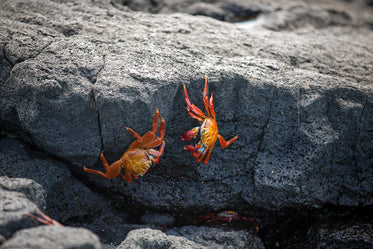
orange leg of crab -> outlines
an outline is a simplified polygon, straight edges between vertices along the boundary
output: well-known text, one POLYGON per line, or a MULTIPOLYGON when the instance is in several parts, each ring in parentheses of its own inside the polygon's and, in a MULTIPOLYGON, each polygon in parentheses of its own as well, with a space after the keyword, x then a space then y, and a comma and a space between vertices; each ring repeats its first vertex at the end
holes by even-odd
POLYGON ((219 134, 218 133, 218 137, 221 147, 224 148, 228 147, 228 146, 237 140, 238 136, 237 134, 234 138, 233 138, 228 141, 227 141, 219 134))
POLYGON ((206 157, 203 161, 203 164, 207 164, 209 160, 213 147, 212 147, 209 151, 206 157))
POLYGON ((183 83, 184 92, 185 94, 185 98, 187 105, 187 111, 189 116, 195 119, 199 120, 200 123, 202 123, 205 117, 205 115, 200 109, 190 102, 186 88, 185 84, 183 83))
POLYGON ((115 162, 109 166, 102 152, 101 151, 100 158, 106 171, 105 173, 104 173, 100 171, 83 167, 84 171, 90 173, 99 175, 103 177, 112 179, 113 178, 119 175, 121 170, 121 164, 119 160, 115 162))
POLYGON ((207 87, 208 79, 206 75, 205 77, 205 85, 203 93, 203 99, 206 111, 207 111, 209 117, 213 117, 211 118, 215 119, 215 113, 213 103, 213 96, 211 92, 210 100, 208 99, 207 94, 207 87))
POLYGON ((160 137, 153 137, 155 136, 156 128, 155 131, 153 129, 152 135, 153 135, 152 139, 148 142, 144 142, 139 145, 147 149, 150 148, 156 147, 160 145, 161 145, 164 140, 165 132, 165 121, 161 116, 160 131, 159 129, 160 135, 160 137))
POLYGON ((152 160, 154 165, 159 163, 160 159, 161 156, 163 155, 165 146, 165 141, 163 141, 159 149, 160 150, 149 149, 148 152, 149 154, 154 156, 154 158, 152 160))

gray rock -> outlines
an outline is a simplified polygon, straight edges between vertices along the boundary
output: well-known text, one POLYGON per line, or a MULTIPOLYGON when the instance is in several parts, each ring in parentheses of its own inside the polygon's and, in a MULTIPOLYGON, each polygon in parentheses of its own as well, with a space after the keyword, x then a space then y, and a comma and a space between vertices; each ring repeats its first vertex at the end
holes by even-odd
POLYGON ((255 236, 254 233, 243 230, 237 231, 227 229, 204 227, 188 226, 176 228, 170 230, 165 233, 169 235, 181 236, 187 239, 207 247, 208 248, 219 248, 242 249, 246 248, 261 249, 265 249, 264 245, 259 237, 255 236))
POLYGON ((315 239, 317 248, 332 248, 330 249, 339 248, 364 249, 373 248, 373 232, 371 224, 365 224, 357 222, 353 224, 350 222, 346 222, 344 223, 331 223, 324 223, 320 225, 316 228, 316 234, 315 239))
POLYGON ((0 189, 0 233, 1 237, 7 239, 13 235, 17 231, 21 229, 35 226, 39 223, 26 215, 31 214, 37 210, 37 205, 30 201, 24 194, 17 192, 12 191, 8 191, 0 189))
MULTIPOLYGON (((38 209, 44 210, 46 206, 44 195, 44 190, 41 185, 30 179, 20 178, 10 178, 6 176, 0 176, 0 189, 6 190, 9 191, 13 191, 22 193, 30 200, 36 204, 40 208, 38 209)), ((8 166, 10 165, 6 165, 4 166, 8 166)))
POLYGON ((2 138, 0 141, 0 171, 1 173, 14 178, 1 177, 0 188, 22 192, 31 200, 37 204, 41 210, 46 209, 48 215, 62 223, 74 217, 92 216, 97 214, 107 206, 104 200, 97 194, 91 191, 84 185, 72 176, 66 165, 47 156, 49 155, 34 152, 26 145, 10 138, 2 138), (21 176, 22 179, 13 179, 21 176))
MULTIPOLYGON (((326 203, 349 206, 368 205, 372 203, 372 134, 373 87, 371 83, 373 61, 372 48, 373 33, 356 19, 356 9, 347 9, 345 14, 351 18, 351 25, 344 17, 343 11, 321 13, 316 25, 309 27, 301 21, 296 32, 277 32, 261 28, 246 30, 234 25, 203 17, 195 17, 185 14, 157 15, 121 10, 109 5, 87 1, 70 1, 66 3, 18 0, 1 2, 1 33, 6 34, 1 39, 1 65, 5 79, 0 80, 0 127, 43 150, 78 167, 86 166, 103 170, 103 165, 93 166, 103 148, 109 163, 119 158, 134 138, 123 129, 123 124, 142 134, 150 130, 155 104, 166 121, 166 150, 161 162, 132 184, 127 184, 122 181, 103 179, 95 175, 88 176, 102 191, 118 194, 134 207, 142 206, 159 211, 178 210, 222 210, 228 207, 245 208, 248 204, 269 209, 273 208, 306 206, 317 207, 326 203), (209 75, 209 91, 214 93, 214 102, 220 134, 227 139, 239 134, 239 140, 223 151, 217 144, 207 165, 197 165, 191 155, 182 149, 185 144, 180 138, 184 132, 199 124, 187 116, 181 82, 185 80, 192 103, 202 108, 203 75, 209 75), (339 25, 328 25, 334 21, 339 25)), ((366 14, 370 10, 363 10, 364 21, 370 21, 366 14)), ((309 15, 314 19, 315 11, 309 15)))
POLYGON ((13 249, 17 248, 32 249, 48 249, 52 248, 59 249, 97 249, 101 248, 99 240, 97 236, 88 230, 83 228, 64 227, 58 226, 39 226, 35 228, 24 229, 15 233, 13 237, 0 246, 1 249, 13 249))
POLYGON ((143 249, 147 248, 160 249, 193 249, 197 249, 207 248, 203 246, 191 241, 179 236, 167 235, 162 232, 161 231, 147 228, 148 229, 137 229, 129 232, 126 238, 116 249, 143 249))

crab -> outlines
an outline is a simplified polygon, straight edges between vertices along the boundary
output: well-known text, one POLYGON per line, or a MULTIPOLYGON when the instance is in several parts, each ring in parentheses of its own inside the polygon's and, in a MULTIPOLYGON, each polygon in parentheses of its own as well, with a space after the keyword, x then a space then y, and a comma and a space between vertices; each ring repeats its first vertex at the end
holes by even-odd
POLYGON ((254 224, 257 232, 259 231, 259 228, 256 222, 251 218, 244 216, 238 214, 237 212, 233 211, 222 211, 224 212, 216 213, 207 213, 204 215, 202 215, 192 221, 195 223, 203 221, 206 221, 207 223, 211 222, 218 221, 230 222, 236 220, 243 220, 248 221, 254 224))
POLYGON ((34 211, 36 212, 38 216, 35 215, 30 213, 26 215, 38 221, 43 224, 48 225, 59 226, 63 227, 63 225, 55 220, 51 218, 45 214, 38 208, 34 211))
POLYGON ((117 177, 122 179, 129 183, 132 183, 132 177, 136 179, 140 176, 144 175, 152 165, 158 164, 163 153, 164 153, 165 143, 164 139, 165 133, 165 120, 161 117, 161 121, 159 127, 159 132, 160 136, 156 138, 156 134, 158 126, 158 119, 160 115, 158 110, 155 106, 155 112, 152 124, 152 131, 148 131, 142 137, 131 128, 125 127, 128 132, 136 138, 124 153, 121 158, 110 165, 107 162, 102 151, 100 155, 100 158, 106 171, 105 173, 100 171, 83 167, 84 171, 89 173, 96 174, 103 177, 111 179, 117 177), (125 175, 121 174, 121 169, 125 168, 125 175), (152 149, 159 146, 160 146, 158 150, 152 149))
POLYGON ((205 87, 203 93, 203 100, 207 115, 203 112, 200 109, 190 102, 186 88, 185 84, 183 83, 185 98, 187 105, 187 112, 189 116, 199 121, 200 126, 194 128, 190 130, 185 132, 182 136, 182 141, 188 141, 193 138, 199 133, 201 138, 199 142, 195 145, 188 145, 184 146, 184 149, 193 153, 192 155, 196 158, 197 163, 200 163, 204 157, 203 164, 207 164, 209 160, 212 151, 218 138, 222 148, 226 148, 238 139, 238 134, 227 142, 218 132, 218 128, 217 123, 215 119, 215 112, 213 102, 213 96, 212 92, 209 100, 207 94, 207 82, 208 84, 207 76, 205 76, 205 87))

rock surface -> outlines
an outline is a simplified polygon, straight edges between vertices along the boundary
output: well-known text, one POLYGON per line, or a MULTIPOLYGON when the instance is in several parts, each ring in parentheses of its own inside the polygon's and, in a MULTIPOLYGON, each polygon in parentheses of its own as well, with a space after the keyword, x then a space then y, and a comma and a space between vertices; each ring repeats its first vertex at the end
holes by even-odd
POLYGON ((32 227, 37 225, 36 221, 27 216, 27 214, 33 214, 37 209, 37 205, 28 199, 27 199, 25 195, 21 193, 12 191, 8 191, 0 189, 0 234, 3 238, 8 239, 17 231, 24 228, 32 227))
POLYGON ((166 234, 170 235, 181 236, 185 238, 207 247, 208 248, 241 248, 264 249, 265 247, 261 240, 251 232, 246 231, 242 230, 231 230, 231 231, 218 228, 202 227, 191 226, 182 227, 173 229, 166 232, 166 234))
POLYGON ((32 249, 48 249, 52 248, 59 249, 100 249, 101 247, 98 237, 88 230, 83 228, 64 227, 58 226, 39 226, 34 228, 24 229, 14 234, 14 236, 10 239, 0 246, 1 249, 13 249, 17 248, 32 249))
POLYGON ((37 204, 41 210, 46 209, 49 215, 53 218, 63 223, 68 220, 75 217, 92 216, 98 213, 98 211, 107 207, 104 199, 90 190, 78 180, 73 177, 69 169, 65 164, 43 154, 38 153, 25 144, 18 141, 7 138, 0 139, 0 172, 12 178, 1 178, 0 187, 6 189, 24 193, 28 198, 37 204), (32 179, 33 181, 25 179, 16 180, 17 177, 32 179))
MULTIPOLYGON (((373 34, 373 10, 367 1, 320 1, 309 3, 287 0, 276 2, 266 0, 251 2, 235 0, 206 2, 164 1, 91 1, 3 0, 0 4, 0 176, 31 178, 43 187, 46 202, 38 197, 32 184, 23 190, 14 186, 10 189, 5 178, 1 192, 8 191, 2 198, 21 199, 17 223, 25 223, 19 215, 32 211, 37 204, 24 205, 29 199, 46 208, 52 218, 62 221, 84 221, 102 213, 107 217, 116 212, 135 223, 140 221, 126 212, 142 215, 148 211, 152 213, 180 213, 192 216, 210 211, 233 209, 245 214, 253 208, 264 210, 317 208, 327 205, 370 208, 373 203, 373 34), (108 180, 82 171, 83 166, 104 170, 98 156, 103 149, 109 164, 119 158, 134 139, 122 126, 128 126, 142 135, 150 129, 155 105, 166 120, 166 150, 161 162, 130 185, 119 179, 108 180), (191 102, 202 109, 203 74, 209 76, 209 92, 213 92, 219 132, 227 140, 239 133, 239 139, 223 151, 217 144, 207 165, 198 164, 182 146, 196 142, 181 142, 181 134, 199 124, 187 115, 182 83, 186 83, 191 102), (237 21, 259 16, 256 20, 241 26, 204 17, 174 12, 211 16, 218 20, 237 21), (111 203, 105 203, 105 199, 93 191, 103 194, 111 203), (158 14, 150 14, 136 9, 158 14)), ((206 246, 186 239, 169 242, 169 235, 156 232, 169 247, 173 243, 186 243, 191 246, 206 246)), ((10 234, 0 235, 0 242, 9 239, 10 234)))
POLYGON ((30 200, 36 204, 40 208, 38 209, 44 210, 46 206, 44 194, 44 190, 41 185, 37 183, 33 180, 24 178, 10 178, 6 176, 0 176, 0 189, 10 191, 19 192, 23 194, 30 200))
MULTIPOLYGON (((0 86, 1 126, 10 131, 16 129, 22 139, 53 155, 66 160, 77 167, 94 164, 103 148, 109 162, 116 161, 134 138, 123 129, 123 124, 142 134, 150 129, 155 104, 166 121, 166 152, 160 164, 153 168, 141 179, 132 184, 115 184, 114 189, 104 180, 91 174, 89 178, 100 186, 119 192, 133 203, 155 209, 182 210, 188 208, 220 210, 229 207, 242 207, 248 204, 266 208, 304 205, 316 207, 325 203, 351 206, 372 204, 372 130, 373 88, 371 83, 373 58, 370 41, 373 37, 371 30, 361 27, 348 26, 343 28, 327 25, 309 32, 278 33, 259 28, 245 31, 235 26, 210 19, 179 14, 169 15, 153 15, 140 12, 125 12, 108 5, 72 1, 67 4, 47 2, 41 10, 37 2, 2 1, 2 12, 3 54, 2 68, 7 76, 0 86), (208 166, 196 164, 190 154, 182 150, 185 144, 179 139, 182 133, 198 124, 187 116, 181 81, 186 81, 191 101, 202 108, 203 74, 210 76, 209 90, 213 93, 220 133, 227 139, 239 134, 239 139, 227 149, 215 148, 208 166)), ((96 168, 103 169, 100 162, 96 168)))
POLYGON ((175 248, 186 249, 205 249, 205 247, 181 237, 177 236, 167 235, 158 230, 150 229, 139 229, 131 231, 126 238, 116 249, 143 249, 147 248, 162 249, 171 249, 175 248))

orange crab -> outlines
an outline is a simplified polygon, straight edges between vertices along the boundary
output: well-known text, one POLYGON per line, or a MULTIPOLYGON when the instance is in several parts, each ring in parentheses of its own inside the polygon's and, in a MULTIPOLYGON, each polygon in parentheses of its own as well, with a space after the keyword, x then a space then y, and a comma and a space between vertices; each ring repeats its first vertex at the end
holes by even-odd
POLYGON ((132 182, 132 176, 136 179, 145 174, 152 164, 158 164, 161 156, 164 152, 165 144, 164 138, 165 134, 165 120, 161 117, 160 127, 159 130, 160 136, 156 138, 155 133, 157 133, 159 113, 158 109, 155 107, 156 112, 155 113, 152 124, 152 130, 145 133, 142 137, 132 129, 125 127, 137 140, 132 143, 119 160, 118 160, 109 166, 102 152, 101 151, 100 158, 106 171, 105 173, 84 167, 84 171, 90 173, 99 175, 103 177, 112 179, 118 176, 120 178, 130 183, 132 182), (125 170, 125 175, 120 174, 123 167, 125 170), (160 146, 159 150, 152 149, 158 146, 160 146))
POLYGON ((217 139, 219 139, 220 144, 222 148, 226 148, 235 141, 238 137, 238 135, 228 141, 225 140, 218 132, 218 128, 217 124, 215 120, 215 112, 213 104, 213 97, 212 92, 209 100, 207 96, 207 76, 205 76, 205 87, 203 93, 203 99, 207 115, 194 105, 192 105, 189 99, 186 88, 185 84, 183 83, 184 92, 187 105, 187 111, 190 117, 199 120, 200 126, 185 132, 182 137, 182 141, 188 141, 192 138, 195 138, 198 133, 200 133, 201 138, 197 145, 186 145, 184 148, 185 150, 193 152, 193 157, 197 157, 197 163, 200 163, 206 154, 204 161, 203 159, 203 164, 207 164, 217 139))

